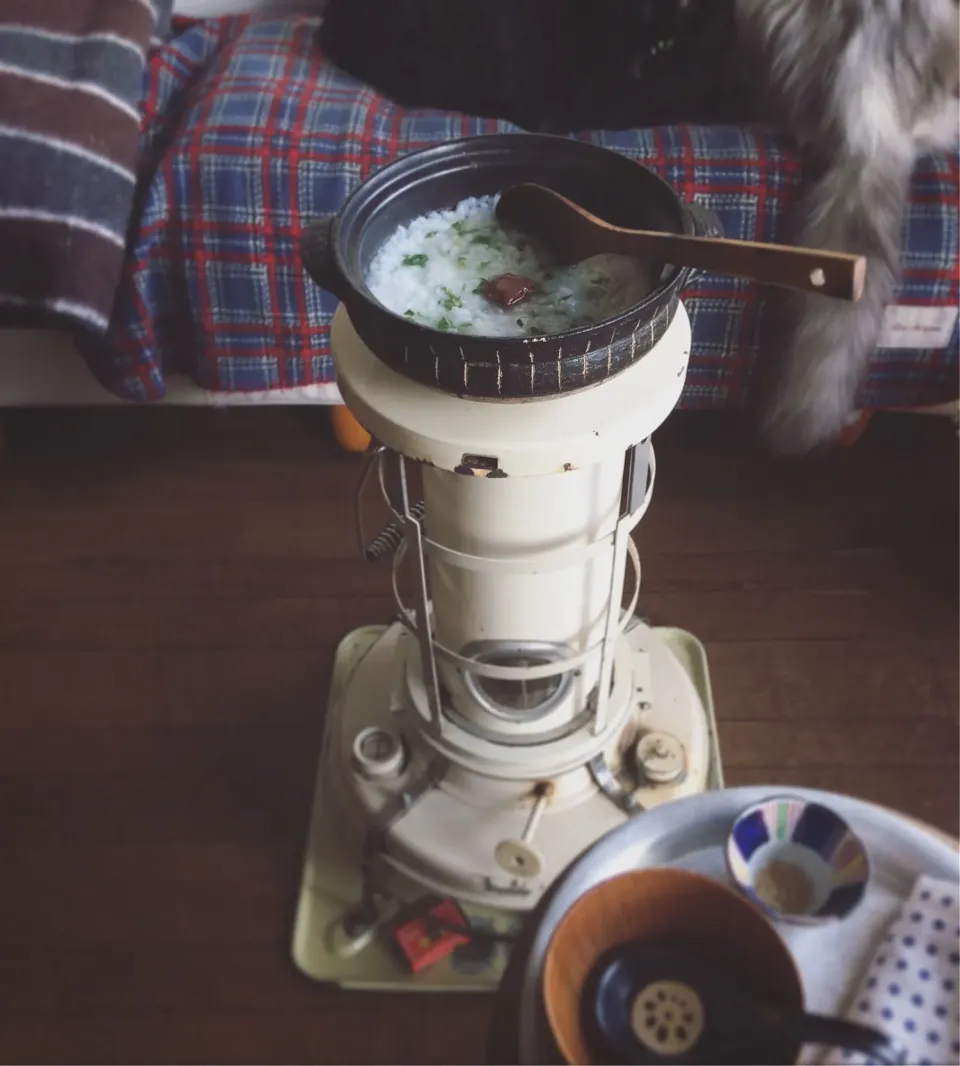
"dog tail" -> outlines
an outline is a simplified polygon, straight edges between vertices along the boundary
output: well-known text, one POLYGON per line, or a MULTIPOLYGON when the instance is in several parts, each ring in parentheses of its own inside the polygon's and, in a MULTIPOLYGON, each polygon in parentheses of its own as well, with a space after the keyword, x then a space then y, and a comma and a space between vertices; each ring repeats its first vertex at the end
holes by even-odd
POLYGON ((810 183, 799 205, 797 244, 804 246, 864 255, 868 263, 863 296, 855 304, 815 295, 791 294, 786 301, 786 343, 763 414, 763 433, 774 450, 795 454, 835 440, 854 412, 857 391, 880 337, 885 309, 894 298, 899 272, 901 233, 913 163, 911 145, 880 145, 869 159, 860 153, 836 156, 810 183))

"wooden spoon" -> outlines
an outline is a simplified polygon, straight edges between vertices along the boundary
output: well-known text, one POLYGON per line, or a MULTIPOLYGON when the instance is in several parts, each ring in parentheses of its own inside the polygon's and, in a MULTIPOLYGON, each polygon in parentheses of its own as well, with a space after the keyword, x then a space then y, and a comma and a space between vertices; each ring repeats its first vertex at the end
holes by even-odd
POLYGON ((751 279, 760 283, 796 289, 852 301, 858 300, 863 292, 866 269, 864 256, 720 238, 696 237, 665 232, 629 229, 612 225, 550 189, 535 183, 513 185, 502 194, 495 211, 500 222, 543 242, 561 263, 575 263, 598 254, 613 253, 639 258, 654 258, 671 264, 751 279))

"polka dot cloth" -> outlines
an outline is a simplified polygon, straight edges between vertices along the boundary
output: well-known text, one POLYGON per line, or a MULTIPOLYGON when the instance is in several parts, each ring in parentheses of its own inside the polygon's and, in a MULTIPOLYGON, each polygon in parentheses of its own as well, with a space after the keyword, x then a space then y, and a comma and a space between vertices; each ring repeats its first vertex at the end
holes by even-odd
MULTIPOLYGON (((902 911, 879 946, 850 1005, 848 1018, 880 1029, 906 1049, 906 1064, 934 1066, 960 1063, 960 1010, 958 1004, 958 971, 960 965, 960 884, 920 877, 902 911)), ((824 1061, 831 1064, 862 1064, 870 1061, 857 1054, 833 1049, 824 1061)))

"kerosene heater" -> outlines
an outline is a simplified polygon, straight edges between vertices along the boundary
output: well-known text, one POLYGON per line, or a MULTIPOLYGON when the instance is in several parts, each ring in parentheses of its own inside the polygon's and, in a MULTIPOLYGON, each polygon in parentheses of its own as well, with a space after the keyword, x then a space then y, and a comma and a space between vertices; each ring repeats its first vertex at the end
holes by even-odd
MULTIPOLYGON (((641 560, 632 533, 650 505, 657 470, 651 435, 673 410, 685 382, 691 329, 682 303, 673 303, 644 354, 608 377, 533 398, 468 397, 403 372, 403 353, 377 354, 344 303, 335 313, 330 342, 340 391, 348 408, 377 441, 357 493, 361 547, 369 559, 392 561, 396 617, 349 633, 337 651, 294 940, 295 961, 310 976, 355 987, 484 988, 496 985, 516 918, 534 907, 550 884, 581 852, 610 830, 655 805, 722 785, 706 660, 700 643, 684 631, 649 626, 637 615, 641 560), (471 932, 441 962, 415 973, 396 945, 396 927, 421 902, 452 901, 471 932), (373 486, 391 512, 387 528, 369 537, 364 516, 373 486)), ((321 252, 328 257, 339 236, 334 225, 321 252)))

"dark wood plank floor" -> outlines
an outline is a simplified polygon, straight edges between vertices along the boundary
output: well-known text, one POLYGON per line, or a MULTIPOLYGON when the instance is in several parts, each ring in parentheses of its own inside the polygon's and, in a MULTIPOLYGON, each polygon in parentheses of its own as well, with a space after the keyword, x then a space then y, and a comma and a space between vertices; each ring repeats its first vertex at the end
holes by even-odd
MULTIPOLYGON (((0 467, 0 1055, 4 1062, 141 1063, 468 1063, 482 1058, 488 999, 340 995, 311 985, 293 970, 288 948, 331 653, 347 628, 389 616, 384 570, 355 560, 352 521, 357 460, 335 453, 319 415, 275 410, 237 412, 130 410, 101 413, 22 413, 11 419, 13 452, 0 467)), ((958 824, 957 444, 944 421, 900 418, 877 423, 857 447, 815 459, 785 462, 760 457, 736 418, 679 415, 657 437, 660 471, 654 504, 638 535, 644 566, 643 611, 656 621, 688 627, 707 642, 729 783, 784 782, 843 790, 900 808, 955 834, 958 824)))

